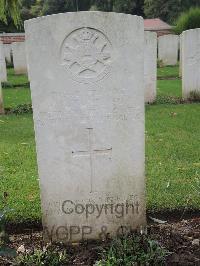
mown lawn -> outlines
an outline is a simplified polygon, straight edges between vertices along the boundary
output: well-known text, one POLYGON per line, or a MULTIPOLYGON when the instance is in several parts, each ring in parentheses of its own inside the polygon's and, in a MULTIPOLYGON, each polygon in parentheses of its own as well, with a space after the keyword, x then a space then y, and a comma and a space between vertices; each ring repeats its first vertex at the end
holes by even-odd
MULTIPOLYGON (((183 104, 179 105, 165 104, 146 105, 146 165, 147 187, 147 206, 149 210, 163 210, 169 209, 173 210, 186 208, 197 209, 200 207, 200 187, 198 187, 198 179, 200 182, 200 133, 200 104, 183 104)), ((9 213, 8 219, 15 222, 25 221, 29 220, 33 221, 41 218, 40 207, 39 189, 35 148, 32 114, 21 114, 19 115, 6 115, 0 117, 0 182, 1 194, 6 191, 8 194, 7 205, 14 210, 9 213)), ((20 103, 30 103, 30 89, 21 87, 23 88, 6 88, 3 90, 5 103, 6 107, 16 106, 20 103)), ((158 80, 158 94, 162 95, 181 96, 180 80, 158 80)), ((4 203, 0 202, 0 210, 4 203)))
POLYGON ((160 96, 166 96, 181 97, 182 93, 181 88, 181 84, 182 84, 181 80, 177 79, 173 80, 158 80, 157 83, 157 95, 160 96))
POLYGON ((13 68, 8 68, 7 71, 8 79, 6 83, 5 81, 3 85, 8 87, 13 86, 23 85, 28 83, 29 82, 28 79, 27 75, 22 74, 18 75, 15 75, 14 70, 13 68))
POLYGON ((31 100, 30 89, 26 87, 17 87, 15 88, 9 88, 3 89, 4 99, 4 104, 5 108, 13 108, 18 106, 19 105, 23 104, 27 104, 31 103, 31 100))
POLYGON ((191 208, 200 208, 200 180, 200 124, 200 104, 183 104, 181 105, 167 105, 147 106, 146 111, 146 162, 147 184, 147 196, 148 198, 147 205, 149 209, 156 209, 158 210, 166 208, 173 209, 186 207, 191 208))
POLYGON ((179 73, 179 65, 175 66, 173 66, 159 67, 157 70, 157 74, 158 78, 163 77, 161 78, 166 77, 177 77, 178 79, 179 73))

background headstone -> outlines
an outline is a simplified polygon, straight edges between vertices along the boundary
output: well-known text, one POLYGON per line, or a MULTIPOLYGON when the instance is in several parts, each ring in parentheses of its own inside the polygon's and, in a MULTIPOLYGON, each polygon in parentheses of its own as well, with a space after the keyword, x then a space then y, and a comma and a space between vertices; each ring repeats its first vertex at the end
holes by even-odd
POLYGON ((186 98, 190 97, 190 93, 195 91, 199 93, 200 93, 200 28, 189 30, 183 32, 182 35, 182 89, 183 97, 186 98))
POLYGON ((1 83, 0 81, 0 114, 4 114, 4 110, 3 101, 3 95, 1 83))
POLYGON ((11 55, 12 51, 11 48, 11 44, 4 44, 3 47, 4 45, 4 50, 5 58, 7 62, 7 63, 11 64, 12 60, 11 59, 11 55))
POLYGON ((145 225, 145 192, 144 169, 144 54, 144 28, 142 18, 130 15, 98 12, 78 12, 49 16, 30 20, 25 22, 27 52, 32 94, 39 174, 41 191, 43 222, 46 237, 59 241, 78 241, 84 239, 98 239, 104 237, 108 233, 112 236, 124 230, 135 229, 145 225))
POLYGON ((145 102, 148 103, 155 101, 156 97, 156 92, 157 72, 157 35, 155 32, 151 32, 145 31, 144 40, 144 78, 145 98, 145 102))
POLYGON ((4 52, 3 44, 4 43, 0 42, 0 82, 6 82, 7 80, 7 75, 6 64, 4 52))
POLYGON ((26 51, 25 42, 16 42, 12 43, 12 45, 13 61, 15 74, 27 74, 27 66, 26 55, 26 51))
POLYGON ((182 77, 182 34, 180 34, 179 39, 180 43, 179 56, 179 77, 182 77))
POLYGON ((170 35, 165 35, 158 37, 158 59, 162 62, 164 66, 171 65, 175 65, 177 64, 178 56, 179 41, 179 37, 178 35, 168 34, 170 35))

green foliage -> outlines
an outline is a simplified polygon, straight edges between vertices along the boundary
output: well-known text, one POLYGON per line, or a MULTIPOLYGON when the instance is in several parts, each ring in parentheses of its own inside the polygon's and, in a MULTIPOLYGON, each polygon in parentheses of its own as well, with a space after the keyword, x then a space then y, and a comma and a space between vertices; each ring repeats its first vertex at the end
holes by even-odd
POLYGON ((178 97, 170 96, 166 96, 158 95, 156 98, 156 102, 155 100, 154 104, 179 104, 183 103, 183 102, 182 98, 178 97))
POLYGON ((143 7, 144 1, 142 0, 95 0, 90 2, 92 3, 90 10, 95 10, 111 12, 113 11, 114 12, 126 13, 138 15, 143 15, 143 7))
MULTIPOLYGON (((89 10, 98 11, 96 10, 103 11, 112 12, 112 11, 116 12, 120 12, 132 14, 143 15, 143 8, 144 0, 0 0, 3 1, 0 6, 5 2, 9 2, 14 3, 20 5, 16 5, 18 13, 14 12, 15 16, 18 15, 19 19, 21 17, 22 21, 30 19, 34 17, 59 13, 81 11, 89 10)), ((2 22, 0 22, 0 31, 11 32, 18 31, 15 25, 18 25, 18 23, 14 25, 10 17, 10 13, 8 12, 7 21, 5 15, 3 12, 2 22)), ((12 6, 10 3, 9 5, 11 8, 12 6)), ((4 10, 6 6, 4 5, 4 10)))
POLYGON ((7 19, 8 17, 12 19, 15 25, 15 26, 20 27, 22 25, 21 20, 20 14, 21 0, 1 0, 0 3, 0 20, 1 20, 5 23, 7 23, 7 19))
POLYGON ((36 251, 32 253, 28 253, 22 254, 18 256, 16 262, 18 266, 34 266, 32 265, 39 266, 61 266, 68 265, 67 261, 68 259, 68 257, 65 251, 59 251, 57 247, 53 246, 49 246, 43 250, 36 250, 36 251))
POLYGON ((174 23, 174 22, 177 18, 181 12, 188 10, 190 7, 195 6, 200 6, 200 4, 199 0, 144 0, 144 12, 146 16, 146 17, 151 18, 158 18, 158 17, 169 23, 174 23))
POLYGON ((157 59, 157 67, 160 68, 164 67, 164 65, 163 60, 159 59, 161 60, 157 59))
POLYGON ((46 15, 59 13, 77 11, 82 11, 87 10, 89 9, 91 5, 91 1, 89 0, 50 0, 44 0, 44 2, 43 6, 41 10, 42 15, 46 15))
POLYGON ((31 14, 35 17, 41 16, 42 15, 42 11, 44 3, 44 0, 36 0, 35 2, 31 7, 31 14))
POLYGON ((113 265, 117 266, 146 265, 164 265, 165 257, 167 256, 168 252, 158 244, 158 242, 151 240, 146 236, 138 235, 130 235, 130 236, 114 239, 109 248, 104 250, 102 254, 103 259, 97 262, 95 266, 109 266, 113 265))
POLYGON ((189 97, 189 99, 195 102, 200 102, 200 91, 191 91, 189 97))
POLYGON ((93 1, 93 4, 96 8, 96 10, 103 11, 111 12, 113 10, 113 6, 114 0, 97 0, 93 1))
POLYGON ((177 21, 175 29, 175 31, 177 34, 181 34, 184 31, 190 29, 200 28, 200 7, 198 8, 192 8, 188 11, 180 15, 180 16, 177 21))
POLYGON ((8 247, 6 245, 10 243, 9 236, 6 232, 5 228, 6 222, 6 215, 13 210, 7 207, 7 199, 8 195, 7 192, 3 192, 1 196, 0 194, 0 199, 2 206, 2 207, 0 210, 0 256, 14 257, 16 256, 16 252, 15 250, 8 247))
POLYGON ((136 7, 136 2, 131 0, 123 0, 125 1, 120 0, 116 0, 114 1, 113 10, 115 12, 119 12, 128 13, 132 14, 134 11, 135 5, 136 7))
POLYGON ((17 115, 21 114, 32 113, 32 105, 30 104, 21 104, 13 108, 5 108, 7 114, 17 114, 17 115))

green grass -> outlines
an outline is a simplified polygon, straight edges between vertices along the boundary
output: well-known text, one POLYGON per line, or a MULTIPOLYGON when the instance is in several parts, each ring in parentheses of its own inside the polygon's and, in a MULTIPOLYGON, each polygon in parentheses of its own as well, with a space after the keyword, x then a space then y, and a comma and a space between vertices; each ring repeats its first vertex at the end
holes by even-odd
MULTIPOLYGON (((17 88, 5 88, 3 89, 4 101, 4 106, 8 108, 9 107, 15 107, 20 104, 27 103, 31 103, 31 101, 30 88, 20 87, 17 88)), ((176 79, 178 80, 158 80, 157 83, 157 95, 160 96, 168 96, 181 97, 181 80, 176 79)))
POLYGON ((12 87, 13 86, 18 86, 26 84, 29 82, 28 79, 27 75, 22 74, 20 75, 16 75, 14 74, 14 70, 13 68, 9 68, 7 69, 8 81, 4 83, 4 86, 12 87))
POLYGON ((40 218, 40 209, 37 169, 35 147, 33 125, 32 115, 22 115, 18 116, 14 115, 0 116, 0 135, 4 137, 0 139, 0 151, 1 149, 0 158, 0 182, 1 192, 8 192, 8 206, 15 210, 9 214, 11 220, 17 222, 31 219, 34 220, 40 218))
POLYGON ((165 78, 170 77, 177 77, 178 79, 179 75, 179 66, 177 65, 178 66, 173 66, 159 67, 157 70, 157 76, 160 77, 164 78, 165 76, 165 78))
MULTIPOLYGON (((149 210, 181 209, 186 207, 196 209, 200 207, 200 188, 197 183, 200 178, 200 156, 199 152, 200 134, 200 104, 187 104, 175 105, 158 104, 146 106, 146 165, 147 187, 147 206, 149 210)), ((41 219, 39 189, 35 148, 32 114, 22 114, 20 115, 8 115, 0 117, 0 193, 8 192, 8 206, 14 210, 9 213, 8 219, 13 222, 30 221, 41 219)), ((30 89, 21 87, 13 89, 3 88, 5 107, 15 107, 20 104, 26 103, 30 103, 30 89)), ((158 80, 158 96, 181 96, 181 80, 158 80)), ((0 210, 4 204, 0 202, 0 210)))
MULTIPOLYGON (((148 209, 154 210, 173 209, 186 207, 197 208, 200 206, 200 197, 194 187, 198 188, 196 178, 200 178, 199 173, 200 169, 199 152, 200 134, 199 136, 200 126, 200 105, 196 104, 183 105, 164 105, 148 106, 146 112, 146 153, 147 185, 147 203, 148 209)), ((0 138, 1 186, 1 192, 7 191, 9 195, 8 205, 15 210, 10 214, 11 221, 23 221, 40 218, 40 205, 36 159, 32 115, 22 115, 18 116, 12 115, 1 117, 0 126, 0 134, 4 138, 0 138)))
POLYGON ((182 96, 181 81, 182 80, 177 79, 175 80, 158 80, 157 83, 157 96, 167 96, 180 97, 182 96))
POLYGON ((27 75, 16 75, 14 74, 14 70, 13 68, 9 68, 7 69, 8 75, 8 82, 4 83, 3 86, 3 91, 4 107, 7 108, 13 108, 19 106, 17 105, 25 104, 29 104, 31 103, 31 99, 30 88, 24 85, 28 83, 28 80, 27 75))
POLYGON ((200 155, 199 151, 200 135, 200 115, 199 117, 200 108, 199 104, 185 104, 181 105, 147 106, 146 117, 146 165, 148 182, 147 183, 148 208, 160 210, 166 208, 173 209, 185 207, 198 208, 200 207, 200 188, 198 188, 197 179, 200 178, 200 155), (195 188, 199 191, 199 195, 195 189, 195 188))
POLYGON ((30 90, 31 89, 27 88, 21 87, 23 88, 15 88, 13 89, 9 88, 3 89, 4 105, 5 108, 11 108, 16 107, 21 104, 27 104, 31 103, 31 99, 30 90))

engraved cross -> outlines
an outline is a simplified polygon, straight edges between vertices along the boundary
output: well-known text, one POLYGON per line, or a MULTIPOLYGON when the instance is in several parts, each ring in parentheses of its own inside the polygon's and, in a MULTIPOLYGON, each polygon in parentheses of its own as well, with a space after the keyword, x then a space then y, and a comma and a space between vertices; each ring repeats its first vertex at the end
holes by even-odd
POLYGON ((93 183, 95 176, 95 168, 94 163, 96 155, 110 155, 112 151, 112 148, 106 149, 95 149, 94 146, 94 139, 93 128, 87 128, 89 134, 88 139, 89 137, 89 150, 85 151, 72 151, 72 155, 75 157, 80 156, 88 156, 90 161, 90 192, 94 192, 93 187, 93 183))

